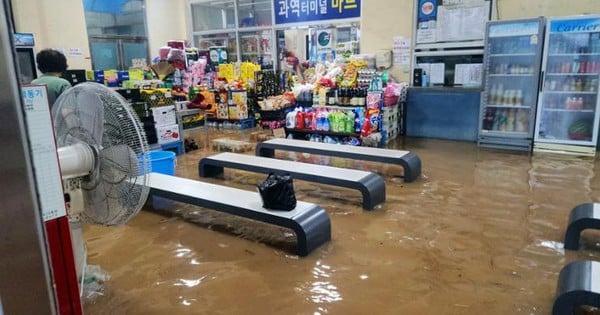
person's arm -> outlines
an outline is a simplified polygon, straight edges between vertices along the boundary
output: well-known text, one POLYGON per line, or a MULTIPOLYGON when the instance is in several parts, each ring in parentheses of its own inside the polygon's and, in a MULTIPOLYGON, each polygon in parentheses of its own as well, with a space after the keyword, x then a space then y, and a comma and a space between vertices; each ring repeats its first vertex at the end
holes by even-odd
POLYGON ((63 93, 65 91, 72 87, 70 83, 69 82, 65 80, 60 86, 59 88, 59 92, 57 96, 57 97, 63 93))

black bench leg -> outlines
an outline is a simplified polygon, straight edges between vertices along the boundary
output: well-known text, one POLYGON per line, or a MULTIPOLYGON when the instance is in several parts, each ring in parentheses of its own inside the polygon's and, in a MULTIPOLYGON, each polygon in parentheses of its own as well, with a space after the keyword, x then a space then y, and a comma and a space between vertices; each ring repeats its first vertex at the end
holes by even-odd
POLYGON ((594 203, 585 203, 577 206, 571 211, 567 228, 565 232, 564 245, 565 249, 573 250, 577 250, 579 246, 581 232, 586 229, 600 229, 600 217, 594 217, 594 203))
POLYGON ((373 210, 376 206, 385 202, 386 198, 385 183, 381 176, 376 174, 371 174, 371 176, 368 176, 361 180, 361 187, 359 187, 363 197, 363 209, 368 210, 373 210))
POLYGON ((214 177, 222 175, 224 172, 224 167, 220 166, 216 166, 207 164, 204 164, 202 160, 200 161, 199 170, 199 176, 202 177, 214 177))
POLYGON ((272 158, 276 157, 275 156, 275 150, 270 148, 267 148, 263 147, 260 143, 258 144, 257 144, 255 153, 257 157, 258 156, 272 158))
POLYGON ((412 182, 419 178, 421 174, 421 161, 419 157, 415 154, 410 152, 401 158, 400 163, 404 170, 404 182, 412 182))
POLYGON ((553 307, 552 314, 556 315, 571 314, 580 306, 585 306, 600 307, 600 294, 592 288, 597 279, 594 279, 594 270, 594 263, 590 261, 578 261, 567 264, 560 272, 557 284, 557 295, 553 307))
POLYGON ((314 209, 304 212, 300 216, 295 218, 290 228, 293 229, 297 237, 297 254, 300 256, 306 256, 315 249, 327 242, 331 240, 331 229, 329 216, 325 210, 319 207, 315 207, 314 209))

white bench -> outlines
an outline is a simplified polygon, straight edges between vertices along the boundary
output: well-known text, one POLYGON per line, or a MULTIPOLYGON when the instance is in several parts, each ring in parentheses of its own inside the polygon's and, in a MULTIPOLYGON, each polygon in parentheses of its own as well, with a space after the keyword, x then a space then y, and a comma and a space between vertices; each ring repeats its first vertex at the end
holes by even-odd
POLYGON ((288 173, 295 179, 320 183, 359 190, 362 194, 363 200, 363 208, 367 210, 373 210, 377 204, 385 203, 385 184, 384 180, 380 175, 370 172, 304 163, 289 161, 232 153, 223 153, 202 158, 199 163, 199 175, 202 177, 211 177, 219 175, 223 173, 225 167, 247 171, 263 173, 288 173))
POLYGON ((331 156, 369 161, 373 161, 398 165, 402 166, 404 170, 404 182, 411 182, 417 179, 421 174, 421 160, 416 154, 406 151, 367 147, 332 144, 290 139, 278 139, 280 138, 258 143, 256 147, 256 155, 266 157, 275 157, 275 150, 280 150, 331 156))
POLYGON ((297 237, 297 253, 301 256, 305 256, 318 247, 331 239, 330 219, 326 211, 317 205, 299 201, 295 209, 291 211, 276 211, 263 209, 261 199, 258 193, 217 185, 156 173, 151 173, 149 183, 150 189, 150 196, 157 196, 180 202, 194 205, 283 227, 292 229, 297 237))

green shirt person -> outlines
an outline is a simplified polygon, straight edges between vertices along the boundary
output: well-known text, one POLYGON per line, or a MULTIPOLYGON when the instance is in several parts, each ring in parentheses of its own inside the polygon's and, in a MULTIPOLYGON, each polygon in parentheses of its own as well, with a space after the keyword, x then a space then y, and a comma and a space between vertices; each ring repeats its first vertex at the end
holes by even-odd
POLYGON ((48 100, 51 109, 57 98, 63 93, 63 92, 71 87, 71 84, 66 80, 60 77, 67 68, 67 61, 65 55, 58 51, 51 49, 45 49, 36 54, 36 60, 38 68, 42 75, 38 78, 32 81, 31 84, 46 85, 48 93, 48 100))

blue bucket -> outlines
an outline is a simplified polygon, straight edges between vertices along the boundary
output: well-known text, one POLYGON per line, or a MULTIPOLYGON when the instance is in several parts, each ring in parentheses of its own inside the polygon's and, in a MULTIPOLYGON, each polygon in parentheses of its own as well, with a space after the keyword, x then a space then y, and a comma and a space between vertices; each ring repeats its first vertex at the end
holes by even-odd
POLYGON ((164 174, 169 175, 175 175, 175 161, 176 153, 169 151, 148 151, 148 157, 151 164, 151 168, 152 172, 164 174))
MULTIPOLYGON (((151 165, 151 171, 156 173, 160 173, 172 176, 175 175, 176 155, 173 151, 150 151, 147 153, 149 161, 151 165)), ((174 206, 174 203, 170 200, 161 197, 153 196, 152 199, 152 205, 155 210, 165 210, 169 209, 174 206)))

